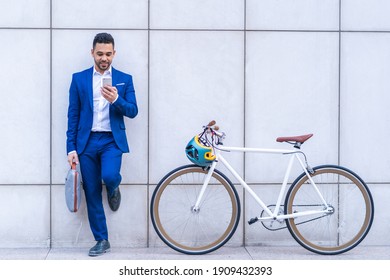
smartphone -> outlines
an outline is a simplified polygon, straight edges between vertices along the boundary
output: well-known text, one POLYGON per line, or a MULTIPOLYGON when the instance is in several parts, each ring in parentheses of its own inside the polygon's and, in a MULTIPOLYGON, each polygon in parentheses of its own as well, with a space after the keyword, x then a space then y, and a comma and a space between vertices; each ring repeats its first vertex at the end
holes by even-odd
POLYGON ((103 77, 101 81, 101 86, 104 87, 106 85, 112 86, 112 78, 110 77, 103 77))

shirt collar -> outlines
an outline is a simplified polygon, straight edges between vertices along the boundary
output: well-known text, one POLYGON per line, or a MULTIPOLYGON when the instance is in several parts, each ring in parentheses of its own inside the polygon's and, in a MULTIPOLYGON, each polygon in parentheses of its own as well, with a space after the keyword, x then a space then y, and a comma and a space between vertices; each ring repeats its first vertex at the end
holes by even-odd
POLYGON ((103 75, 98 72, 95 67, 94 65, 93 67, 93 75, 102 75, 100 76, 107 75, 112 75, 112 66, 110 66, 110 68, 103 73, 103 75))

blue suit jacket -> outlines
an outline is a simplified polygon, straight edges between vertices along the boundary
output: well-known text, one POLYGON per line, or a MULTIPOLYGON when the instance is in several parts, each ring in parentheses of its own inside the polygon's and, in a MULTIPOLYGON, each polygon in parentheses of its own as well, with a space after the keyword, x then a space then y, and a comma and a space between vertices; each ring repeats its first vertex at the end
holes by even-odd
MULTIPOLYGON (((69 92, 68 125, 67 136, 67 153, 75 150, 80 155, 84 150, 91 132, 93 119, 93 90, 92 86, 93 72, 93 67, 92 67, 81 72, 73 74, 72 80, 69 92)), ((112 68, 112 84, 117 88, 119 97, 113 104, 110 104, 110 110, 109 114, 112 133, 118 147, 124 152, 129 152, 124 121, 124 116, 133 118, 138 114, 138 110, 133 83, 132 76, 112 68)))

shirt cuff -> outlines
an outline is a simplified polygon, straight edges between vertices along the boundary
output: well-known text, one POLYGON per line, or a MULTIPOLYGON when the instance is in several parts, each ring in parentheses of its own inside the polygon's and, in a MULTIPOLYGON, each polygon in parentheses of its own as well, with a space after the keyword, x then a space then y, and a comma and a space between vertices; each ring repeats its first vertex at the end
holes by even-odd
POLYGON ((119 97, 119 95, 117 95, 116 99, 110 104, 114 104, 117 100, 119 97))

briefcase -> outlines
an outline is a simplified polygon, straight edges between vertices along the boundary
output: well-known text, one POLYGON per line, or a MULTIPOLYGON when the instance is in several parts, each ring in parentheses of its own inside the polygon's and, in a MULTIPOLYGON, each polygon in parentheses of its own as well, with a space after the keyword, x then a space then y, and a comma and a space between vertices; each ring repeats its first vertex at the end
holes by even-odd
POLYGON ((67 206, 70 212, 77 212, 79 209, 81 201, 81 195, 82 181, 81 174, 77 168, 77 167, 76 163, 73 163, 71 168, 68 172, 65 182, 65 198, 67 206))

